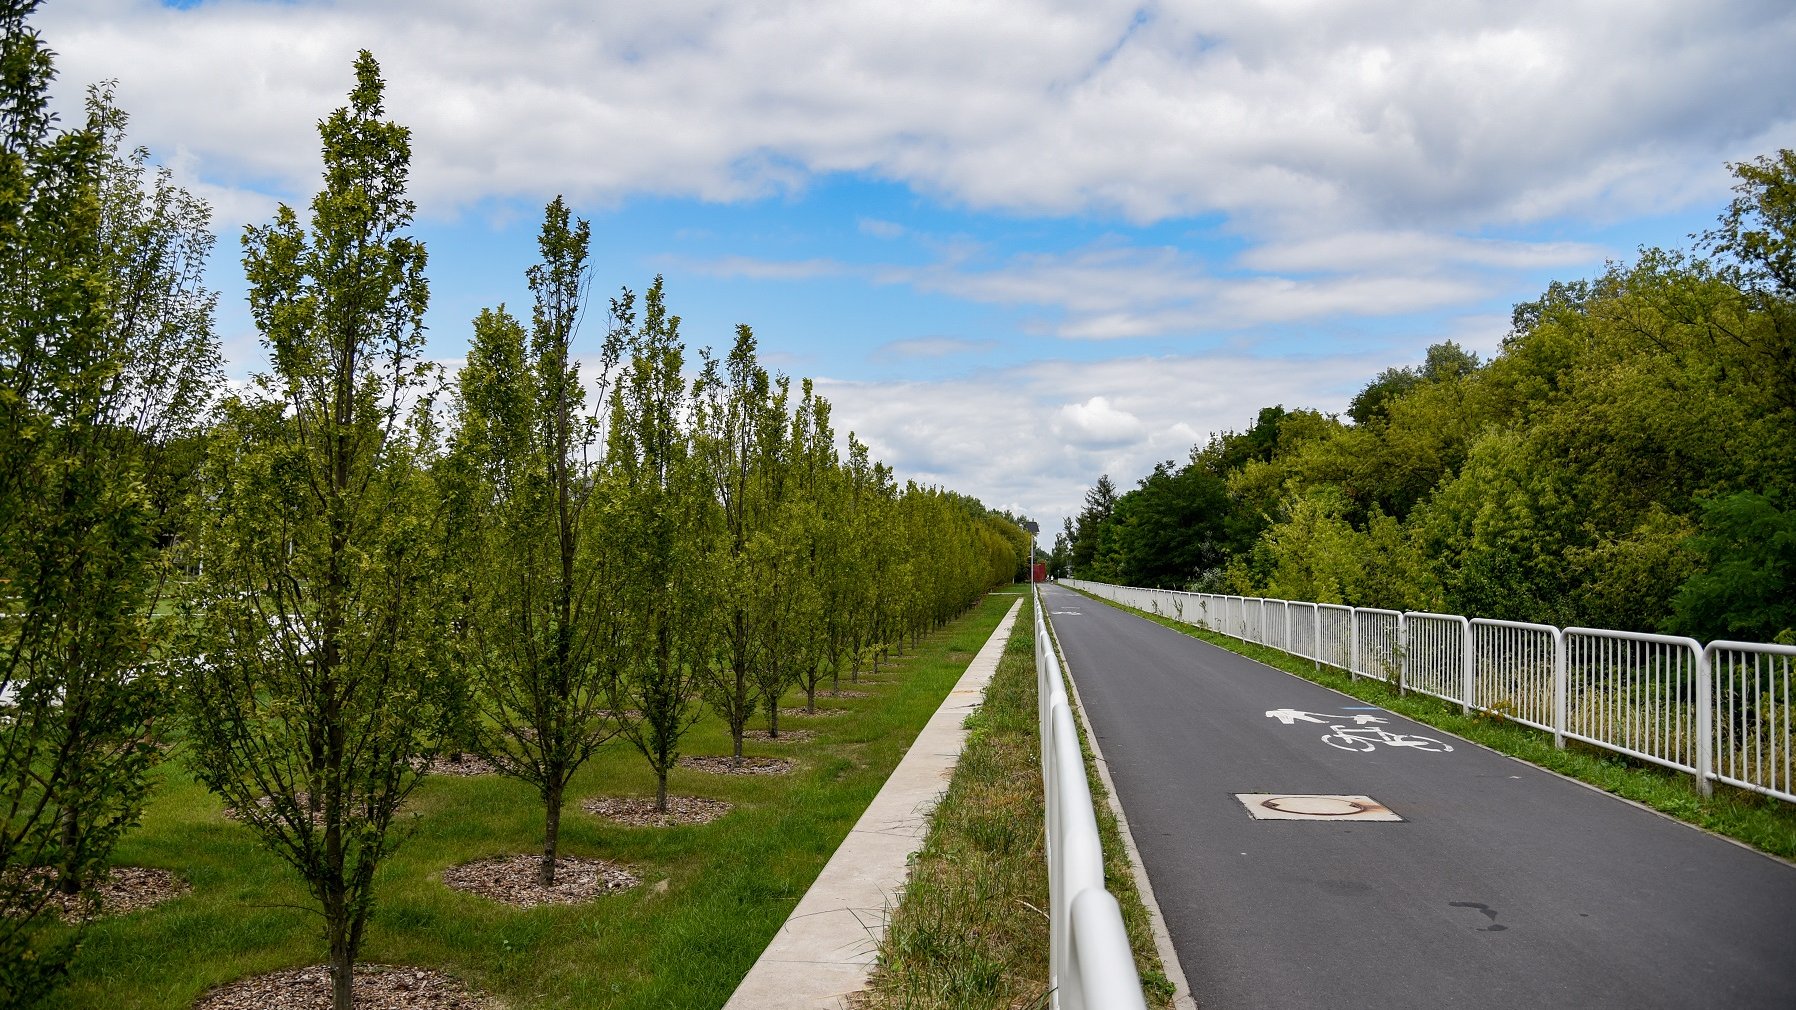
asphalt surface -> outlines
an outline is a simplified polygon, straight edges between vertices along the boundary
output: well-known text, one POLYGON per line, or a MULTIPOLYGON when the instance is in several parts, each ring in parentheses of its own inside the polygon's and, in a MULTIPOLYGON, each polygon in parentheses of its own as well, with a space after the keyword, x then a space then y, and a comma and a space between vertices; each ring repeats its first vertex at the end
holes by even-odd
POLYGON ((1455 1007, 1796 1008, 1796 867, 1242 657, 1057 586, 1047 586, 1043 600, 1125 810, 1166 924, 1199 1007, 1455 1007), (1404 819, 1396 823, 1255 820, 1235 793, 1367 795, 1404 819))

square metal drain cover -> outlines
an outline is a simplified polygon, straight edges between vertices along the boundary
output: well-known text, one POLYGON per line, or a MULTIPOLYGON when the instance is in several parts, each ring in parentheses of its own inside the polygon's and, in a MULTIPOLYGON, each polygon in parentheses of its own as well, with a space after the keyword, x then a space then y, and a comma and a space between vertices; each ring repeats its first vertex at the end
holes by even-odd
POLYGON ((1403 819, 1387 807, 1365 795, 1243 793, 1242 793, 1234 795, 1255 819, 1267 820, 1338 821, 1374 821, 1399 822, 1403 819))

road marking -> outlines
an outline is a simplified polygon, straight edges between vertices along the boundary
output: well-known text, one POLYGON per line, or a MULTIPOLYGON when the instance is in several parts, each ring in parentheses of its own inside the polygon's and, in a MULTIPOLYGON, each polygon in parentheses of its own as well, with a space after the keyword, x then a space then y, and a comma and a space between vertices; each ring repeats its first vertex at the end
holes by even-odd
POLYGON ((1384 805, 1366 795, 1241 793, 1235 795, 1253 818, 1261 820, 1358 821, 1400 822, 1404 819, 1384 805))
POLYGON ((1391 748, 1412 749, 1430 753, 1450 753, 1454 747, 1437 739, 1418 735, 1391 732, 1380 727, 1388 719, 1366 714, 1327 714, 1286 708, 1266 711, 1266 717, 1276 719, 1288 727, 1300 721, 1328 726, 1331 732, 1321 737, 1322 742, 1339 749, 1357 753, 1372 752, 1382 745, 1391 748))

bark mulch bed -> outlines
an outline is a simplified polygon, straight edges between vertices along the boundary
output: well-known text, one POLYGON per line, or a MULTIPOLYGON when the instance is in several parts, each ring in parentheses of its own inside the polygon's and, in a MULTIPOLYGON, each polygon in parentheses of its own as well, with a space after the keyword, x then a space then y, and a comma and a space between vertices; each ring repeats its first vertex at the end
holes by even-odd
POLYGON ((783 729, 778 737, 771 736, 767 730, 760 729, 744 730, 744 739, 761 742, 780 743, 795 743, 809 741, 814 737, 814 731, 806 729, 783 729))
POLYGON ((515 906, 528 908, 548 904, 576 904, 638 885, 639 879, 619 865, 601 860, 562 855, 557 860, 555 886, 543 888, 536 880, 541 857, 532 853, 493 857, 448 868, 441 873, 442 882, 451 888, 515 906))
POLYGON ((669 795, 667 799, 668 811, 656 811, 653 797, 630 797, 602 796, 589 798, 581 804, 582 809, 604 819, 632 826, 669 827, 679 825, 700 825, 719 819, 733 809, 733 804, 724 800, 702 797, 669 795))
MULTIPOLYGON (((373 964, 356 964, 353 977, 353 1000, 357 1010, 498 1010, 500 1004, 474 992, 453 977, 425 969, 373 964)), ((316 965, 255 976, 214 989, 195 1005, 195 1010, 331 1010, 330 972, 327 965, 316 965)))
MULTIPOLYGON (((105 916, 121 915, 152 906, 189 892, 192 886, 171 871, 159 868, 120 866, 110 869, 102 879, 88 881, 82 893, 65 895, 53 890, 59 873, 56 868, 46 867, 23 871, 40 882, 27 889, 34 891, 39 887, 49 890, 48 906, 59 918, 69 922, 89 922, 105 916)), ((10 915, 12 909, 0 908, 10 915)))
POLYGON ((427 773, 433 775, 458 776, 472 776, 497 774, 497 768, 485 758, 475 754, 465 752, 458 755, 439 755, 428 765, 427 773))
POLYGON ((802 707, 795 707, 787 708, 783 707, 779 710, 782 718, 833 717, 847 714, 852 710, 844 708, 836 708, 820 707, 813 711, 808 711, 802 707))
POLYGON ((849 689, 841 689, 843 690, 828 692, 819 692, 819 697, 859 699, 872 697, 871 692, 849 689))
POLYGON ((796 762, 788 758, 753 756, 745 756, 738 762, 730 756, 689 756, 679 758, 678 764, 683 767, 698 771, 716 774, 747 775, 776 775, 789 773, 795 768, 796 762))

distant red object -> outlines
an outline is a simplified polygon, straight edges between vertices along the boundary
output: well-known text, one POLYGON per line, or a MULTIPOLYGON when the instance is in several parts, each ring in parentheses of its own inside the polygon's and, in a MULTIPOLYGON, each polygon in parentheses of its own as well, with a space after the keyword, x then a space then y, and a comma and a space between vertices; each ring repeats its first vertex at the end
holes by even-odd
POLYGON ((1033 581, 1038 583, 1047 581, 1047 566, 1043 563, 1036 563, 1033 567, 1033 581))

